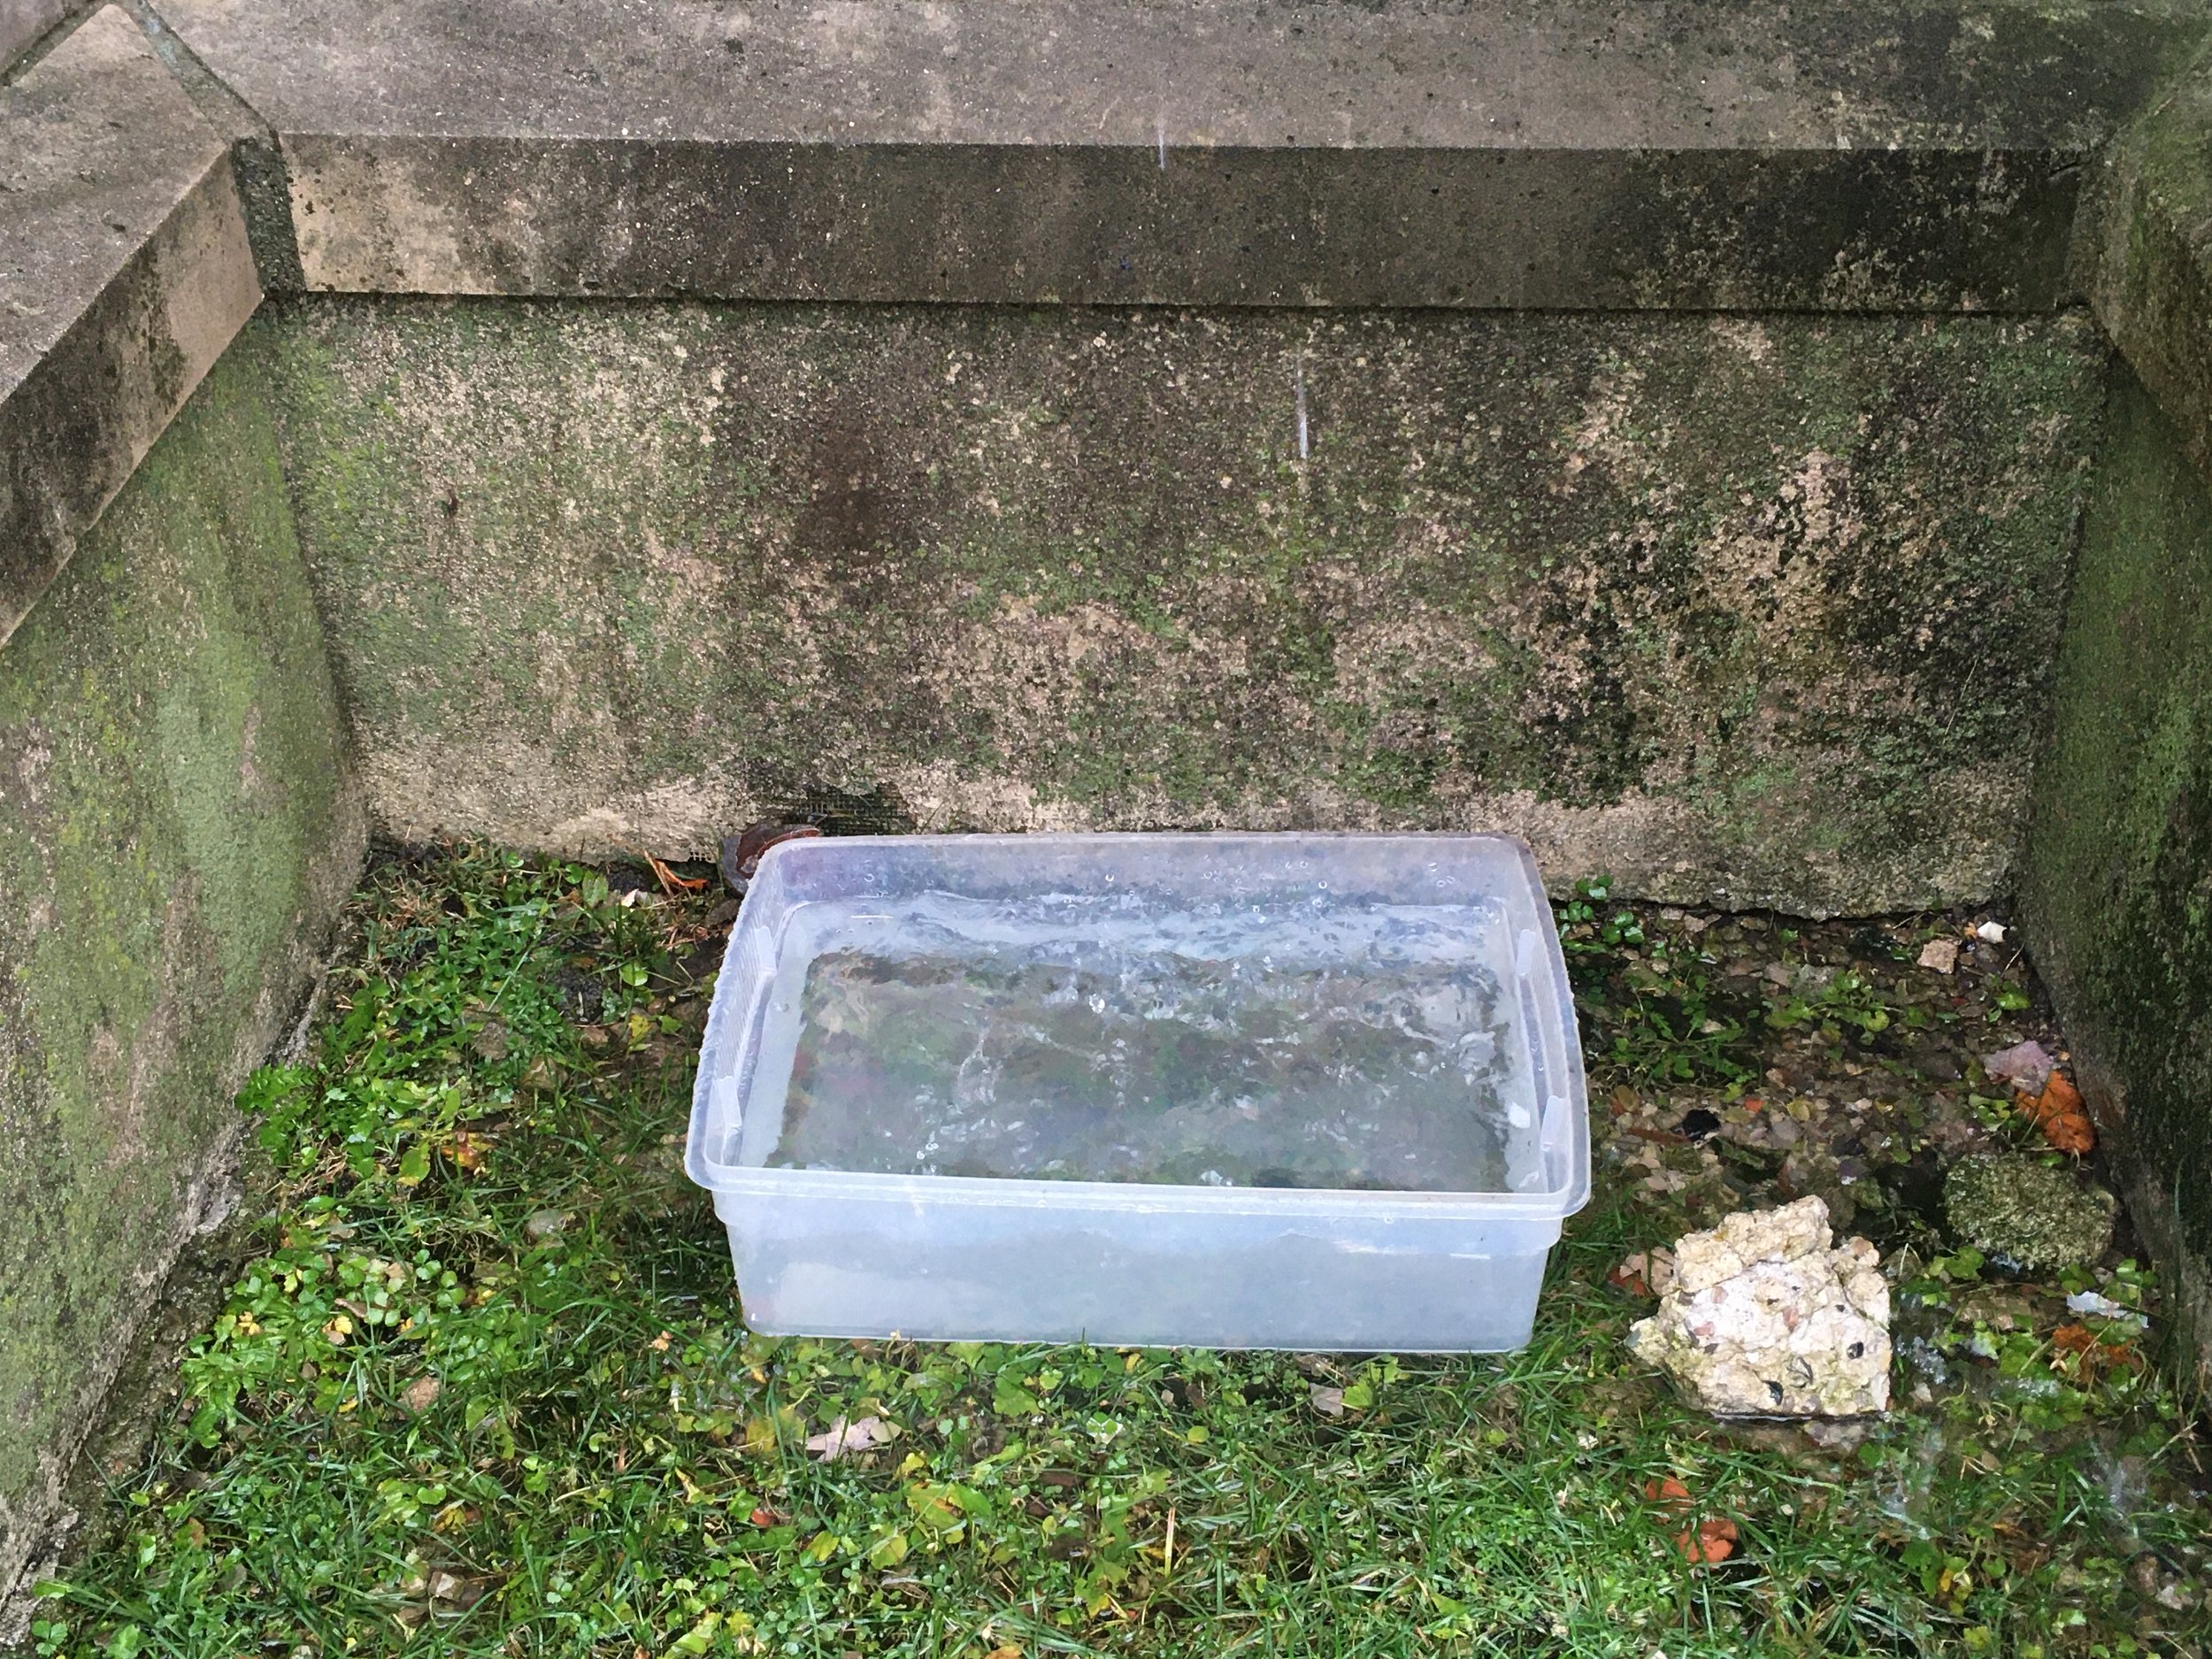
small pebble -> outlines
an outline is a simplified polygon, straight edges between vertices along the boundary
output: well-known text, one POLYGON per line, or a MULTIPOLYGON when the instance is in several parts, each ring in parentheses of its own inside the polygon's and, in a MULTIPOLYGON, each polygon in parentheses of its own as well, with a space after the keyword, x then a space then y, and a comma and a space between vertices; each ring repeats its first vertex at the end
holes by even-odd
POLYGON ((1984 1068, 1990 1077, 2010 1081, 2029 1093, 2039 1094, 2048 1082, 2056 1063, 2039 1043, 2030 1040, 1983 1056, 1984 1068))

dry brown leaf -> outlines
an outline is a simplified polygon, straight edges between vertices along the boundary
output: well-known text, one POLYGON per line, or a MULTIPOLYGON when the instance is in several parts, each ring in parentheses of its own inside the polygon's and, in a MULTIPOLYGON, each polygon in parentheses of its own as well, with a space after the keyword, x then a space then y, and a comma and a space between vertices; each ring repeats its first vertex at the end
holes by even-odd
POLYGON ((2086 1353, 2097 1345, 2096 1335, 2086 1326, 2077 1322, 2059 1326, 2054 1333, 2052 1339, 2054 1348, 2059 1352, 2086 1353))
POLYGON ((2085 1112, 2082 1097, 2073 1083, 2061 1073, 2052 1072, 2042 1093, 2031 1103, 2030 1111, 2048 1143, 2057 1149, 2076 1156, 2084 1156, 2094 1148, 2096 1141, 2094 1126, 2085 1112))
POLYGON ((2096 1142, 2093 1125, 2082 1114, 2068 1114, 2044 1118, 2041 1125, 2047 1141, 2054 1148, 2076 1156, 2085 1156, 2094 1148, 2096 1142))
POLYGON ((805 1450, 815 1455, 818 1461, 831 1462, 887 1443, 897 1436, 897 1429, 876 1416, 868 1416, 849 1423, 842 1417, 833 1419, 828 1430, 806 1440, 805 1450))
POLYGON ((1735 1523, 1722 1517, 1712 1517, 1700 1523, 1694 1530, 1686 1528, 1677 1535, 1676 1543, 1686 1561, 1695 1564, 1713 1564, 1726 1560, 1734 1551, 1739 1534, 1735 1523))
POLYGON ((433 1600, 468 1606, 482 1599, 483 1587, 473 1580, 449 1571, 441 1570, 431 1574, 427 1592, 433 1600))
POLYGON ((644 856, 664 894, 673 896, 678 894, 689 894, 703 891, 708 883, 704 878, 694 879, 679 876, 664 863, 649 853, 644 856))
POLYGON ((2078 1381, 2089 1382, 2101 1371, 2116 1369, 2134 1369, 2141 1364, 2141 1356, 2125 1344, 2102 1341, 2092 1328, 2076 1322, 2059 1326, 2051 1335, 2055 1359, 2059 1368, 2071 1373, 2078 1381))
POLYGON ((1676 1264, 1672 1252, 1663 1248, 1645 1252, 1635 1252, 1624 1257, 1608 1276, 1608 1282, 1632 1294, 1664 1296, 1672 1286, 1676 1264))
POLYGON ((2047 1113, 2076 1113, 2082 1109, 2082 1091, 2073 1086, 2073 1080, 2062 1070, 2051 1074, 2051 1081, 2044 1085, 2044 1092, 2035 1102, 2035 1108, 2047 1113))
POLYGON ((1674 1477, 1649 1479, 1643 1486, 1643 1494, 1647 1501, 1654 1503, 1667 1512, 1678 1513, 1688 1509, 1691 1502, 1691 1494, 1686 1486, 1674 1477))

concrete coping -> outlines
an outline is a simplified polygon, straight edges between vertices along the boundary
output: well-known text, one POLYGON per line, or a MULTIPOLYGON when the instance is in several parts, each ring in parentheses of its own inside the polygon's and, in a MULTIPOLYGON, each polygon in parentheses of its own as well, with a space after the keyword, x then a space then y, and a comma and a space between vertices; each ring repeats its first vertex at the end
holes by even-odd
POLYGON ((2101 157, 2088 220, 2090 299, 2100 325, 2170 417, 2199 472, 2212 481, 2212 62, 2196 67, 2101 157))
MULTIPOLYGON (((2054 7, 2017 0, 1872 0, 1844 8, 1745 0, 1623 6, 1608 0, 575 0, 549 8, 480 0, 131 0, 160 51, 114 6, 98 12, 0 95, 0 636, 4 640, 266 288, 324 291, 1005 303, 2036 311, 2079 300, 2076 223, 2088 165, 2178 73, 2208 26, 2188 0, 2054 7)), ((55 0, 0 0, 12 35, 50 16, 55 0)))
POLYGON ((2081 166, 2204 28, 2194 7, 2129 0, 2084 7, 1897 0, 1821 7, 1752 0, 1677 4, 1300 0, 592 0, 523 8, 489 0, 160 0, 163 15, 204 65, 268 123, 285 158, 301 280, 322 290, 872 301, 1586 308, 2047 309, 2078 297, 2066 263, 2081 166))
POLYGON ((0 641, 6 639, 262 297, 231 179, 227 142, 202 119, 130 19, 111 5, 95 14, 0 96, 0 641))

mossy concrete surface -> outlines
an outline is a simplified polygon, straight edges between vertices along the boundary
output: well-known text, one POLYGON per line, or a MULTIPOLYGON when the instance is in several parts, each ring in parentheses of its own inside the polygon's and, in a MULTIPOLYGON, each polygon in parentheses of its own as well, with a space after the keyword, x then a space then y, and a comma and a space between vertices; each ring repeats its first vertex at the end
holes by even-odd
POLYGON ((317 941, 357 872, 364 838, 331 678, 289 518, 257 359, 234 353, 219 363, 0 655, 0 1590, 42 1543, 68 1457, 127 1344, 134 1321, 187 1231, 205 1214, 235 1091, 296 1007, 317 941))
POLYGON ((2179 1279, 2177 1302, 2193 1310, 2200 1350, 2212 1362, 2212 504, 2185 436, 2132 375, 2121 372, 2114 396, 2109 445, 2096 472, 2060 663, 2052 743, 2039 773, 2025 885, 2027 930, 2078 1053, 2084 1089, 2130 1180, 2130 1213, 2179 1279))
POLYGON ((356 299, 296 305, 255 325, 275 365, 287 470, 378 822, 401 838, 465 833, 578 853, 703 854, 718 833, 797 797, 872 792, 929 828, 1503 827, 1528 836, 1554 879, 1609 872, 1645 895, 1819 913, 1948 904, 1992 894, 2011 872, 2108 353, 2080 319, 1857 319, 826 308, 356 299))

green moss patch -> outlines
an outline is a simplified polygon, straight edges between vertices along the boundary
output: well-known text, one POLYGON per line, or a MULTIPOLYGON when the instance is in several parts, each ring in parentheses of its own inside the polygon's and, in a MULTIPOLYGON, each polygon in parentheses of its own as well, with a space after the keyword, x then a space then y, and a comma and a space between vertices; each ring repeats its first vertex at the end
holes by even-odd
POLYGON ((2212 499, 2170 423, 2131 375, 2116 385, 2112 439, 2090 504, 2059 667, 2053 740, 2039 772, 2026 890, 2039 949, 2068 1018, 2110 1082, 2100 1104, 2127 1140, 2142 1213, 2199 1265, 2212 1258, 2212 1052, 2203 1038, 2207 1010, 2212 1010, 2212 499))
MULTIPOLYGON (((188 1188, 233 1115, 229 1097, 269 1047, 304 982, 310 949, 354 878, 361 843, 332 682, 289 515, 257 362, 233 356, 218 365, 0 655, 0 1494, 30 1525, 188 1217, 188 1188)), ((0 1571, 12 1572, 31 1534, 0 1536, 0 1571)))

